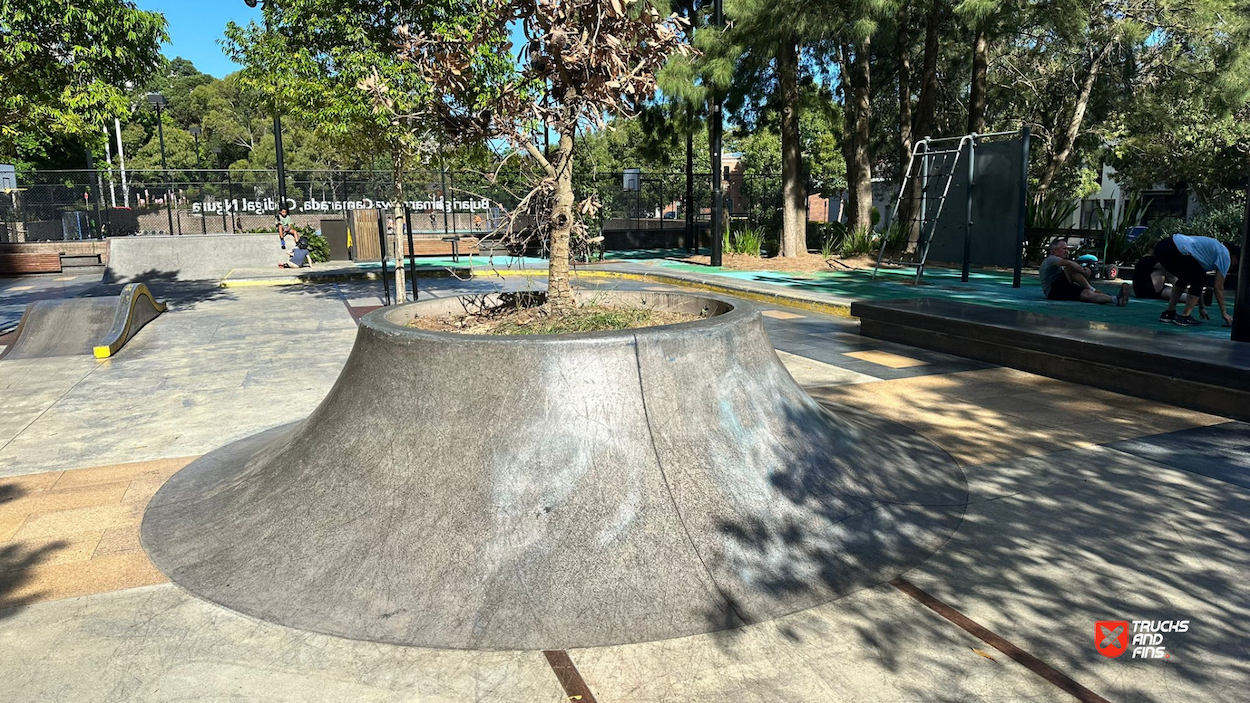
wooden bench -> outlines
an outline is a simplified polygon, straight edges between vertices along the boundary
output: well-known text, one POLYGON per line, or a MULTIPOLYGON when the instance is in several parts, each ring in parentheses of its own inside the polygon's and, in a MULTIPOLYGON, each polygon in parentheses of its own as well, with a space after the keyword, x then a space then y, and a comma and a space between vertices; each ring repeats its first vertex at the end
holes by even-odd
MULTIPOLYGON (((404 243, 405 254, 418 257, 425 256, 451 256, 453 252, 452 241, 443 241, 439 238, 414 237, 412 251, 408 250, 406 237, 404 243)), ((458 242, 460 255, 479 254, 479 238, 462 236, 458 242)))
POLYGON ((41 253, 28 253, 0 252, 0 275, 21 275, 45 273, 61 273, 61 260, 59 252, 41 253))

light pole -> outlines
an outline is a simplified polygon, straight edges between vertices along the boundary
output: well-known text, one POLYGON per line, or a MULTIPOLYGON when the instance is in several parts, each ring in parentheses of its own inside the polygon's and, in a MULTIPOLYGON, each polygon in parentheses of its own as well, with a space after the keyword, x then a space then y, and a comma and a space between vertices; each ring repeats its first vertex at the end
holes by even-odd
POLYGON ((192 125, 189 130, 195 141, 195 145, 197 170, 202 168, 201 161, 199 137, 202 133, 202 129, 198 126, 192 125))
POLYGON ((169 225, 169 235, 174 234, 171 200, 171 190, 169 186, 169 172, 167 166, 165 144, 163 136, 163 109, 169 101, 162 95, 154 92, 146 95, 148 101, 156 108, 158 119, 158 130, 162 167, 167 188, 166 193, 166 206, 169 225))
MULTIPOLYGON (((223 227, 223 233, 228 232, 226 210, 229 204, 230 193, 227 189, 226 197, 221 198, 222 204, 222 210, 221 208, 223 227)), ((221 169, 221 147, 212 147, 212 151, 215 155, 216 168, 221 169)))
MULTIPOLYGON (((287 197, 285 179, 284 154, 281 122, 275 96, 275 101, 273 105, 273 114, 276 160, 278 187, 279 209, 287 206, 287 197)), ((244 0, 247 5, 252 8, 261 7, 263 14, 267 5, 267 0, 244 0)), ((271 31, 269 17, 265 13, 264 18, 266 34, 271 31)))

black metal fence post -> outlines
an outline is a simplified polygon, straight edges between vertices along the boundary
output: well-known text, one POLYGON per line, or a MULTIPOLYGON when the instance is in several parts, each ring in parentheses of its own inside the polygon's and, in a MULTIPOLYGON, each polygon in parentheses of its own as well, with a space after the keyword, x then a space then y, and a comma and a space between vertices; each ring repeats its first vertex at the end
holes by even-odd
POLYGON ((1022 153, 1022 164, 1020 194, 1020 213, 1017 225, 1017 236, 1016 257, 1013 274, 1013 288, 1020 288, 1022 283, 1022 271, 1024 260, 1024 249, 1026 242, 1028 195, 1029 160, 1031 131, 1030 127, 1026 126, 1021 130, 1022 153))
POLYGON ((411 212, 411 208, 405 204, 404 211, 404 220, 407 238, 408 250, 408 261, 409 277, 411 280, 412 293, 414 302, 419 299, 418 285, 415 267, 415 252, 412 229, 411 212))
POLYGON ((391 297, 390 286, 388 280, 388 268, 387 261, 388 255, 386 241, 386 228, 382 208, 377 208, 378 216, 377 222, 380 242, 382 277, 384 292, 384 305, 391 306, 391 297))
POLYGON ((1238 269, 1231 336, 1232 341, 1250 343, 1250 263, 1248 257, 1250 246, 1250 168, 1248 168, 1246 193, 1247 199, 1245 216, 1243 222, 1240 260, 1238 269))

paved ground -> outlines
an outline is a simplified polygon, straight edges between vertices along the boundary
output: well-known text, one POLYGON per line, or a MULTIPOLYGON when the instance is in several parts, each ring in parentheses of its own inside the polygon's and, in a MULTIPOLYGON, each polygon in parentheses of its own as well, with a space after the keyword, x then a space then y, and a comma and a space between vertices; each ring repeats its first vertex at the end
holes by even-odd
MULTIPOLYGON (((237 438, 305 416, 327 392, 352 345, 355 318, 378 303, 379 282, 235 289, 187 286, 157 290, 172 306, 110 361, 69 358, 0 362, 0 697, 0 701, 123 700, 356 700, 591 701, 995 701, 1012 700, 1237 701, 1250 686, 1250 592, 1243 586, 1250 564, 1250 426, 931 352, 861 338, 851 320, 767 307, 765 324, 793 375, 821 401, 867 410, 915 429, 950 453, 966 471, 972 498, 964 522, 945 548, 902 580, 743 630, 651 643, 554 653, 437 651, 341 640, 260 622, 196 599, 164 580, 138 544, 138 523, 148 499, 168 476, 196 456, 237 438), (1104 658, 1093 647, 1094 622, 1121 619, 1190 620, 1188 633, 1166 636, 1167 659, 1104 658)), ((0 280, 0 316, 34 296, 97 292, 84 281, 0 280)), ((535 285, 529 278, 423 281, 423 296, 535 285)), ((592 279, 584 283, 609 288, 668 287, 592 279)))

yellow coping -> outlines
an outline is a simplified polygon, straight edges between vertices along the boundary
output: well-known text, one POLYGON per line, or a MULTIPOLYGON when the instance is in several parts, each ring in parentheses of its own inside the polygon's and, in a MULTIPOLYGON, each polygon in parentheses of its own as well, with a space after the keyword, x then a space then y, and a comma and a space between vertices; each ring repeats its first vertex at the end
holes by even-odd
POLYGON ((166 304, 155 300, 150 291, 144 283, 132 284, 134 288, 129 300, 129 308, 126 313, 125 324, 120 334, 104 345, 93 346, 94 357, 98 359, 107 359, 117 352, 128 340, 130 336, 130 330, 133 320, 135 306, 140 298, 146 297, 151 303, 158 313, 163 313, 167 308, 166 304))

